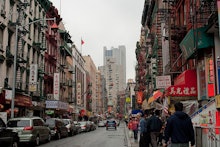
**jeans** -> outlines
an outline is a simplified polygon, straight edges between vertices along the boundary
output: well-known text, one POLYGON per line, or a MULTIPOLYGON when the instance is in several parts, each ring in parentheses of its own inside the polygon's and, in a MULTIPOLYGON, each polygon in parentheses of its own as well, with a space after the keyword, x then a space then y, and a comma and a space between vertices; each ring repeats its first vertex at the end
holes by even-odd
POLYGON ((134 134, 134 139, 137 140, 138 138, 137 139, 138 135, 137 137, 138 133, 138 130, 133 130, 134 134))
POLYGON ((141 133, 140 136, 139 147, 149 147, 150 143, 150 133, 141 133))

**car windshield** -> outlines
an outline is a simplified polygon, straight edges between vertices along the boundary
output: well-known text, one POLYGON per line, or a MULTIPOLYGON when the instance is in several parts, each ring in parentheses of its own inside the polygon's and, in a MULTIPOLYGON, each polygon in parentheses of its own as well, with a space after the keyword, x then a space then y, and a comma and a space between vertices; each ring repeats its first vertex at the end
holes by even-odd
POLYGON ((112 120, 108 120, 110 121, 107 121, 107 123, 116 123, 116 122, 112 120))
POLYGON ((63 120, 64 124, 67 125, 69 124, 69 121, 67 120, 63 120))
POLYGON ((53 119, 47 119, 46 121, 46 125, 47 123, 50 127, 54 127, 55 125, 55 120, 53 119))
POLYGON ((80 122, 81 125, 85 125, 87 123, 85 122, 80 122))
POLYGON ((30 126, 30 120, 9 120, 7 124, 8 127, 23 127, 30 126))

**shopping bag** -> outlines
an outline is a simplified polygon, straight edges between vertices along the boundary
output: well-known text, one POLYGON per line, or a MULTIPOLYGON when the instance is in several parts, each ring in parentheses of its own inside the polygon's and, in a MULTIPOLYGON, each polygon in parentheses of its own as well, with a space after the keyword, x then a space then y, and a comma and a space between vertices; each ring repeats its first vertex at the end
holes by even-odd
POLYGON ((129 137, 132 138, 133 136, 133 131, 131 130, 129 130, 129 137))

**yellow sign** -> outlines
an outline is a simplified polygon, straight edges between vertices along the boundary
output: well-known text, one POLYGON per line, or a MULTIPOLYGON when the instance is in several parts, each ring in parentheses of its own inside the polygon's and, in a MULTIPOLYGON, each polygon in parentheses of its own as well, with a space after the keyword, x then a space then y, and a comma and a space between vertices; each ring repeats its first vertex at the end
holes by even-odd
POLYGON ((217 95, 215 96, 216 108, 220 108, 220 95, 217 95))
POLYGON ((29 91, 32 92, 36 92, 37 90, 37 85, 32 83, 30 84, 29 85, 29 91))
POLYGON ((131 98, 129 97, 126 98, 126 103, 130 103, 131 102, 131 98))

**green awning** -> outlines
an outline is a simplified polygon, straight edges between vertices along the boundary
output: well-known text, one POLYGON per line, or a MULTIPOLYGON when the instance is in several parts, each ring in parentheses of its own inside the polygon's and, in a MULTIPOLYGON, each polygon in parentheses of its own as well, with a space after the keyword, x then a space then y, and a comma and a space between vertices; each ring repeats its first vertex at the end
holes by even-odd
POLYGON ((192 29, 189 31, 181 42, 180 45, 180 47, 183 53, 183 55, 185 58, 186 59, 191 58, 194 53, 195 53, 196 49, 203 49, 208 48, 214 46, 214 39, 212 34, 210 34, 206 33, 206 27, 200 27, 202 28, 192 29), (197 47, 195 47, 196 45, 196 35, 197 37, 197 47))

